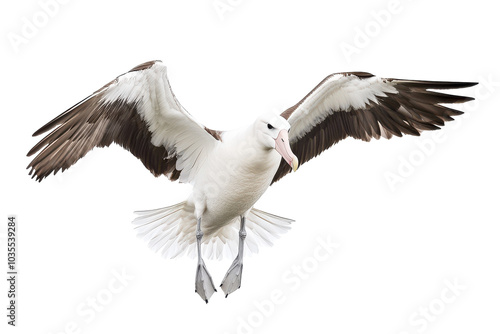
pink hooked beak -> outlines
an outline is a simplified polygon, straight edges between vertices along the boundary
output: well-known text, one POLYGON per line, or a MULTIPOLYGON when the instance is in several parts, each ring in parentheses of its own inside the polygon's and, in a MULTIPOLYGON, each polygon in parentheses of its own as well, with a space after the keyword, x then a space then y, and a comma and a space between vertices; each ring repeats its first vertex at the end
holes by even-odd
POLYGON ((279 132, 279 133, 275 141, 276 141, 275 148, 277 151, 290 166, 292 167, 293 171, 296 171, 298 167, 298 159, 292 152, 289 142, 288 131, 284 129, 279 132))

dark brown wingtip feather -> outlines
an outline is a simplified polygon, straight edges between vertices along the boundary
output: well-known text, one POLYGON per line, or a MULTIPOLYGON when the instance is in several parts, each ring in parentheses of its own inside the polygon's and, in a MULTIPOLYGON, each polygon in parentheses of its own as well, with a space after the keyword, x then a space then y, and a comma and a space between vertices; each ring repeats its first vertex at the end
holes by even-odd
POLYGON ((433 91, 421 90, 414 90, 416 91, 411 91, 410 96, 412 100, 416 100, 424 103, 435 104, 442 104, 440 103, 449 104, 464 103, 469 101, 474 100, 474 98, 467 96, 456 95, 441 93, 433 91))
POLYGON ((388 79, 388 81, 399 83, 403 84, 408 87, 426 89, 453 89, 466 88, 474 86, 478 84, 477 82, 463 82, 441 81, 432 81, 418 80, 396 79, 388 79))
POLYGON ((92 97, 92 95, 88 97, 87 97, 74 105, 53 119, 34 132, 32 136, 35 137, 48 131, 52 129, 58 125, 63 123, 73 115, 73 112, 76 108, 84 103, 92 97))
POLYGON ((33 133, 31 137, 35 137, 40 135, 52 129, 63 122, 64 122, 65 119, 67 115, 67 112, 72 109, 70 107, 70 109, 52 120, 44 125, 33 133))
MULTIPOLYGON (((34 146, 27 154, 26 156, 29 157, 31 156, 39 150, 37 149, 36 151, 34 146)), ((29 168, 29 167, 30 166, 26 167, 29 168)))
POLYGON ((459 88, 465 88, 472 87, 479 84, 477 83, 479 82, 462 82, 461 84, 463 85, 460 87, 456 87, 459 88))
POLYGON ((341 74, 345 76, 353 75, 358 77, 362 79, 364 79, 374 77, 374 75, 368 72, 358 71, 354 71, 352 72, 342 72, 338 73, 341 74))

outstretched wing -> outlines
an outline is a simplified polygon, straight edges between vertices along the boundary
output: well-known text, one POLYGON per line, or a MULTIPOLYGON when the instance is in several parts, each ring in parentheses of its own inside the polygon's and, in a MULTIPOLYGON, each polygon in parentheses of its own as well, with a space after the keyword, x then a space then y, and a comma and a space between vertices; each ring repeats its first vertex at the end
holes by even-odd
MULTIPOLYGON (((371 138, 385 137, 389 139, 394 135, 400 137, 404 134, 419 135, 421 131, 438 129, 447 121, 453 121, 452 117, 463 113, 441 104, 461 103, 473 100, 473 98, 439 93, 428 89, 450 89, 470 87, 478 83, 464 82, 446 82, 391 79, 380 78, 366 72, 351 72, 349 73, 339 73, 328 76, 298 103, 281 114, 291 125, 289 136, 291 148, 301 164, 308 161, 341 140, 349 136, 369 142, 371 138)), ((286 162, 282 161, 273 179, 273 183, 290 172, 291 168, 286 162)))
POLYGON ((179 103, 172 92, 166 73, 166 67, 159 61, 150 61, 136 67, 107 84, 36 131, 34 136, 53 130, 29 151, 28 157, 40 151, 29 165, 31 175, 40 181, 52 173, 69 168, 94 147, 106 147, 112 143, 116 143, 128 150, 143 162, 144 166, 156 176, 165 175, 172 181, 190 182, 219 138, 217 132, 206 128, 195 120, 179 103))

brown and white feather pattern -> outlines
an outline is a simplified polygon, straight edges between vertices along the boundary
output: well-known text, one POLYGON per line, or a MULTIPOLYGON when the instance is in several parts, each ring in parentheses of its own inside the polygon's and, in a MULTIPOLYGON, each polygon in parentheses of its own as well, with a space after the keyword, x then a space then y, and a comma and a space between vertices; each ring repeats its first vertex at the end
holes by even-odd
MULTIPOLYGON (((404 134, 419 135, 421 131, 438 129, 447 121, 453 121, 452 117, 463 113, 441 104, 460 103, 474 99, 469 97, 445 94, 428 90, 463 88, 472 86, 477 83, 459 82, 420 81, 380 78, 366 72, 351 72, 349 73, 339 73, 328 76, 298 103, 281 114, 291 125, 289 136, 292 151, 297 155, 299 162, 303 164, 346 137, 351 137, 365 141, 382 137, 389 139, 394 135, 399 137, 404 134)), ((273 183, 290 172, 291 168, 286 162, 282 161, 273 179, 273 183)))
POLYGON ((206 128, 195 120, 179 103, 173 93, 166 75, 166 68, 160 61, 152 61, 140 65, 120 76, 51 121, 34 133, 34 136, 53 130, 29 151, 28 157, 41 150, 29 164, 30 172, 39 181, 51 174, 68 168, 95 147, 104 147, 116 142, 140 159, 155 176, 166 175, 171 180, 179 180, 183 182, 191 182, 196 172, 220 138, 217 132, 206 128))

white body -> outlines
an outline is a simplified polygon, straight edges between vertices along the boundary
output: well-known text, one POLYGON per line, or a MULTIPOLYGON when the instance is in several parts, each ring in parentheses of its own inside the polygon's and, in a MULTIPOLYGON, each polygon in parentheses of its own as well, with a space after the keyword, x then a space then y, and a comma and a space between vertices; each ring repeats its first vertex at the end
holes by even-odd
POLYGON ((275 149, 265 149, 253 139, 253 125, 242 131, 233 131, 224 133, 223 139, 215 148, 196 178, 193 187, 193 191, 188 201, 188 206, 194 206, 196 217, 202 217, 202 229, 207 236, 215 232, 220 228, 232 222, 237 218, 246 214, 269 187, 282 158, 275 149))

